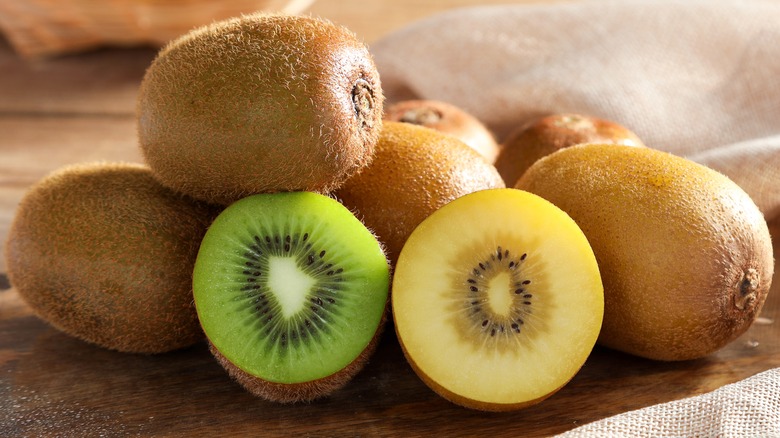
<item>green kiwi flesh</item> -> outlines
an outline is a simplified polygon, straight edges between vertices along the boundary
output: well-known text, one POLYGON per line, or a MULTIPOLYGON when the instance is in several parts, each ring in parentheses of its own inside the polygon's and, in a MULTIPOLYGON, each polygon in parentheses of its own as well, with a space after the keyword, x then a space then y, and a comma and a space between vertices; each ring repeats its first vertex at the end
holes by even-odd
POLYGON ((309 400, 323 396, 344 385, 361 368, 372 351, 385 320, 389 289, 389 266, 381 246, 371 232, 345 207, 331 198, 310 191, 253 195, 238 201, 224 210, 211 226, 203 240, 195 265, 193 277, 194 299, 200 321, 214 354, 233 377, 253 394, 275 401, 290 402, 309 400))
POLYGON ((137 353, 160 353, 188 346, 204 339, 192 301, 191 274, 201 239, 217 212, 216 208, 177 194, 156 181, 146 166, 127 163, 90 163, 66 167, 52 173, 33 186, 22 199, 9 232, 5 253, 10 280, 25 301, 39 317, 65 333, 108 349, 137 353))
POLYGON ((140 87, 137 108, 139 142, 144 158, 161 182, 176 190, 205 201, 225 205, 254 193, 304 190, 329 193, 371 161, 381 125, 384 99, 377 71, 367 47, 351 31, 325 20, 312 17, 257 13, 218 22, 194 30, 173 41, 163 48, 147 70, 140 87))

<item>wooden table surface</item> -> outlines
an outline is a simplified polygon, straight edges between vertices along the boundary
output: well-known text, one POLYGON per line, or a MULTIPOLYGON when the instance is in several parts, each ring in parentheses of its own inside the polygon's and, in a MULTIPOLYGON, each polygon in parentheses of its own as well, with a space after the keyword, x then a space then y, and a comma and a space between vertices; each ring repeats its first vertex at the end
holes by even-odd
MULTIPOLYGON (((392 332, 387 332, 370 364, 347 387, 327 399, 306 405, 280 406, 254 398, 230 380, 202 345, 158 356, 129 355, 100 349, 65 336, 34 317, 4 276, 5 262, 0 256, 0 436, 234 436, 238 435, 369 436, 473 435, 516 436, 546 436, 625 411, 706 392, 780 365, 780 293, 777 281, 760 318, 747 333, 721 351, 704 359, 679 363, 661 363, 640 359, 597 347, 580 373, 564 389, 538 406, 512 413, 492 414, 459 408, 434 394, 414 374, 405 361, 392 332)), ((99 160, 141 161, 136 144, 134 102, 139 81, 155 54, 155 48, 106 49, 38 61, 23 60, 0 38, 0 246, 5 244, 10 221, 26 188, 53 169, 69 163, 99 160)), ((410 21, 450 7, 480 3, 475 0, 420 2, 405 0, 364 2, 360 1, 318 0, 310 10, 351 28, 369 43, 410 21)), ((770 224, 774 236, 778 236, 779 224, 770 224)))

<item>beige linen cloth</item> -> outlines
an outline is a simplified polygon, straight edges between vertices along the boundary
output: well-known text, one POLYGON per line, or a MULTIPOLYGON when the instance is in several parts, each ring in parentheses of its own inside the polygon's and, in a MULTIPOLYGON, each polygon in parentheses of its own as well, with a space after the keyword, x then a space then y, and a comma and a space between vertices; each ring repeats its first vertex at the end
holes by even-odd
POLYGON ((521 4, 455 9, 406 26, 371 45, 389 102, 410 98, 429 98, 447 101, 468 110, 488 125, 500 140, 531 118, 551 113, 578 112, 614 120, 633 130, 649 146, 697 160, 725 173, 746 190, 769 218, 780 215, 780 22, 780 0, 701 1, 630 1, 610 2, 581 0, 554 4, 521 4))
MULTIPOLYGON (((725 173, 744 188, 770 220, 780 215, 780 0, 703 1, 578 1, 551 4, 524 4, 455 9, 408 25, 371 44, 389 103, 408 98, 438 99, 455 104, 477 116, 501 139, 526 122, 540 115, 567 112, 583 113, 616 121, 635 131, 649 146, 690 158, 725 173)), ((568 432, 567 436, 613 436, 780 437, 780 369, 772 370, 701 396, 653 406, 601 420, 568 432)))

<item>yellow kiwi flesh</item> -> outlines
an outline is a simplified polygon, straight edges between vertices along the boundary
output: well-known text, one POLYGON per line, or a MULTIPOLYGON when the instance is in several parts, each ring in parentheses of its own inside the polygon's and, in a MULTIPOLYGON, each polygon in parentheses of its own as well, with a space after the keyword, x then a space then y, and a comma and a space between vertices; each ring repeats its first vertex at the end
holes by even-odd
POLYGON ((159 353, 189 346, 203 338, 192 300, 191 283, 192 270, 201 239, 215 213, 214 208, 174 193, 155 180, 147 167, 137 164, 119 164, 91 163, 63 168, 51 174, 32 187, 22 200, 10 229, 5 254, 10 280, 21 296, 40 317, 65 333, 109 349, 138 353, 159 353))
POLYGON ((522 175, 535 161, 560 149, 583 143, 612 143, 627 146, 645 146, 640 138, 629 129, 613 121, 581 114, 566 113, 548 115, 532 121, 513 132, 503 143, 502 148, 496 160, 496 167, 508 186, 512 187, 522 175))
POLYGON ((695 162, 653 149, 591 144, 571 147, 551 154, 532 165, 515 186, 544 197, 568 213, 580 226, 592 245, 601 269, 605 288, 605 317, 599 343, 615 349, 656 360, 683 360, 699 358, 713 353, 746 331, 759 313, 771 284, 774 266, 771 240, 765 219, 748 195, 727 177, 695 162))
POLYGON ((390 261, 394 263, 404 243, 415 227, 434 211, 456 198, 478 190, 492 188, 503 188, 504 184, 496 169, 474 150, 456 138, 433 129, 406 123, 386 121, 377 144, 375 157, 371 165, 345 182, 335 195, 365 223, 385 246, 390 261))
POLYGON ((382 122, 383 96, 378 74, 366 46, 350 31, 327 21, 311 17, 270 14, 253 14, 216 23, 191 31, 165 46, 147 70, 140 87, 137 108, 139 142, 144 158, 160 181, 167 186, 201 200, 225 205, 253 193, 301 190, 329 193, 370 161, 382 122))
POLYGON ((596 343, 603 315, 603 289, 596 260, 585 237, 574 221, 562 211, 540 197, 516 189, 491 189, 465 195, 436 211, 416 228, 404 246, 395 269, 391 297, 396 332, 406 357, 415 371, 428 386, 448 400, 469 408, 492 411, 515 410, 538 403, 562 388, 581 368, 596 343))

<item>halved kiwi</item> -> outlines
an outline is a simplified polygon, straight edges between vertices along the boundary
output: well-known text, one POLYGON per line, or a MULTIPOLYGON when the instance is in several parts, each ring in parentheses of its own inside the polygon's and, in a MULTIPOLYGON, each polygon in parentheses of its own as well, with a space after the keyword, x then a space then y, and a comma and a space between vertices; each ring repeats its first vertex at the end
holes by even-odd
POLYGON ((565 385, 583 365, 598 337, 603 315, 603 287, 594 255, 583 233, 568 215, 540 197, 515 189, 488 189, 460 197, 433 213, 415 229, 401 251, 393 278, 392 307, 397 335, 409 363, 426 384, 452 402, 475 409, 497 411, 513 410, 540 402, 565 385))
POLYGON ((194 268, 193 285, 195 304, 201 324, 215 355, 232 376, 251 393, 273 401, 284 402, 306 401, 327 395, 347 383, 363 366, 375 347, 385 319, 389 289, 389 267, 381 246, 368 229, 347 209, 331 198, 308 191, 254 195, 237 201, 219 215, 204 237, 194 268))

